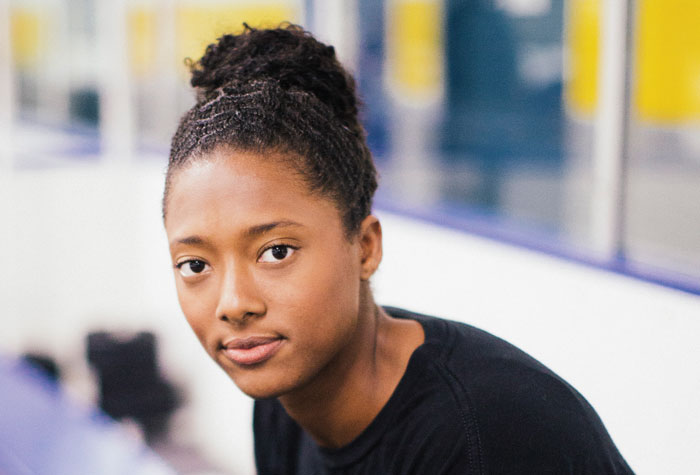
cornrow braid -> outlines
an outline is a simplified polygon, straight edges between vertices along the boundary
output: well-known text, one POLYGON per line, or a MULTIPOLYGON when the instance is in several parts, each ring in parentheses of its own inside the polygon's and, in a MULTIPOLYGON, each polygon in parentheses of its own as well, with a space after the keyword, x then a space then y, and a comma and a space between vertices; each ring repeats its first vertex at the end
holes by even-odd
POLYGON ((256 29, 244 24, 244 31, 237 35, 226 35, 208 47, 203 57, 191 65, 192 75, 191 83, 197 92, 197 102, 182 118, 172 140, 163 201, 163 216, 167 211, 167 198, 175 173, 191 161, 220 147, 232 150, 256 152, 262 157, 266 151, 282 152, 312 191, 322 193, 334 201, 340 212, 348 237, 358 231, 360 223, 371 211, 372 198, 377 186, 377 175, 358 115, 358 104, 354 81, 337 60, 333 47, 324 45, 296 25, 284 24, 274 29, 256 29))

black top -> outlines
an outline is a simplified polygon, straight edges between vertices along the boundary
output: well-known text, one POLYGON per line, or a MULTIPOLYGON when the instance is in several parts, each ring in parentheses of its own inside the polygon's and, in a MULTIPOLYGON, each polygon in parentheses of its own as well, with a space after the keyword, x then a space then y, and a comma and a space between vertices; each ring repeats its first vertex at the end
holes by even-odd
POLYGON ((423 325, 426 341, 413 352, 404 375, 387 403, 370 425, 351 443, 339 449, 320 448, 302 428, 291 419, 276 399, 256 400, 254 415, 255 452, 258 475, 365 474, 369 475, 402 474, 454 475, 484 473, 512 474, 571 473, 600 474, 633 473, 618 451, 595 411, 576 390, 533 358, 503 340, 471 326, 387 307, 387 312, 394 317, 415 319, 423 325))

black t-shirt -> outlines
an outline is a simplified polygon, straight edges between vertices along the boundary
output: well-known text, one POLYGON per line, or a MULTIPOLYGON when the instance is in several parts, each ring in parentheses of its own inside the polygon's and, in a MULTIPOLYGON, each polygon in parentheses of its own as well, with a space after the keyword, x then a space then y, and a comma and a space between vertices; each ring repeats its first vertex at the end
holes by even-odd
POLYGON ((537 361, 505 341, 471 326, 387 307, 387 312, 394 317, 414 319, 422 324, 426 341, 413 352, 404 375, 387 403, 370 425, 352 442, 338 450, 319 447, 302 428, 291 419, 276 399, 256 400, 254 414, 255 454, 259 475, 385 474, 446 475, 487 473, 492 474, 609 474, 633 473, 618 451, 595 411, 575 389, 537 361))

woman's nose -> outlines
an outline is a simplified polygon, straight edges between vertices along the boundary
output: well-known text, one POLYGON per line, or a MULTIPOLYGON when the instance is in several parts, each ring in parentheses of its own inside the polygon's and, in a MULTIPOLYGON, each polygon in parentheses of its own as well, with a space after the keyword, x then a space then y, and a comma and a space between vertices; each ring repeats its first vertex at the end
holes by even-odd
POLYGON ((218 319, 232 323, 239 324, 243 323, 251 317, 262 316, 266 311, 266 306, 264 301, 253 278, 248 270, 231 268, 227 270, 222 281, 220 290, 219 301, 216 313, 218 319))

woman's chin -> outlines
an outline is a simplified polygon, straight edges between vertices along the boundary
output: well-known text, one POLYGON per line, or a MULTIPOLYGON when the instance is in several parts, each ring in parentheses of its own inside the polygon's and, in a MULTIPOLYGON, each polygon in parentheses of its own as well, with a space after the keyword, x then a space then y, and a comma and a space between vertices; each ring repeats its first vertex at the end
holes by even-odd
POLYGON ((282 383, 278 378, 274 378, 274 380, 267 380, 267 378, 261 377, 238 377, 232 377, 233 381, 242 392, 253 399, 267 399, 282 396, 294 388, 282 383))

